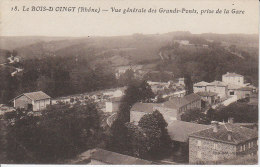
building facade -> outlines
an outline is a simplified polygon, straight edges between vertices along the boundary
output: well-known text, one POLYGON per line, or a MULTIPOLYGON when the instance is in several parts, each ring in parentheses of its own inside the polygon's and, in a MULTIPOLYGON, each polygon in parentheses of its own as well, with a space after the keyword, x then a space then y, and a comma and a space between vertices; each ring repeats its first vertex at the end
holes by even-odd
POLYGON ((138 123, 142 117, 146 114, 152 113, 153 111, 158 110, 163 116, 166 122, 169 123, 174 120, 180 119, 180 117, 178 114, 177 110, 171 108, 165 107, 163 103, 160 104, 156 103, 137 103, 131 108, 130 113, 130 122, 135 123, 133 124, 138 125, 138 123))
POLYGON ((232 84, 237 85, 244 86, 244 76, 234 73, 227 72, 226 74, 222 75, 222 81, 228 84, 232 84))
POLYGON ((38 111, 45 109, 48 105, 51 105, 51 97, 44 93, 45 92, 39 91, 37 92, 35 92, 25 93, 13 99, 14 104, 14 108, 19 109, 17 108, 22 108, 27 110, 38 111))
POLYGON ((207 85, 210 83, 202 81, 197 83, 196 82, 193 86, 193 89, 194 93, 200 92, 204 92, 207 91, 207 85))
POLYGON ((241 156, 256 155, 258 148, 257 144, 258 138, 258 134, 256 130, 251 129, 241 126, 230 123, 219 124, 218 122, 214 122, 213 127, 206 129, 193 133, 189 135, 189 164, 197 164, 216 163, 223 162, 229 159, 239 158, 241 156))
POLYGON ((226 83, 219 81, 214 81, 208 84, 206 89, 207 89, 208 92, 212 92, 217 93, 218 98, 225 98, 227 96, 228 92, 228 85, 226 83))
POLYGON ((105 104, 106 106, 105 112, 115 112, 119 111, 119 107, 121 103, 121 97, 113 97, 115 98, 111 98, 109 102, 108 100, 105 104))
POLYGON ((197 92, 196 94, 200 96, 202 100, 203 101, 207 104, 211 105, 214 104, 217 98, 217 93, 211 92, 197 92))

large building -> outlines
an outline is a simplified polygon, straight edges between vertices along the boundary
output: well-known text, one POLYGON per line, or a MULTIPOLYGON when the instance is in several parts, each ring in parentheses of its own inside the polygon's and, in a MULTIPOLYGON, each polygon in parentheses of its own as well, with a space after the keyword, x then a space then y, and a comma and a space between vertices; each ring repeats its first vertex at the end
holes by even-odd
POLYGON ((225 160, 237 158, 241 156, 248 156, 248 155, 252 156, 257 154, 258 146, 258 132, 255 130, 231 123, 223 123, 221 124, 217 122, 213 122, 213 126, 209 128, 193 133, 189 135, 189 162, 192 164, 216 163, 225 161, 225 160))
POLYGON ((28 110, 39 111, 44 109, 49 105, 51 104, 51 97, 44 93, 45 92, 39 91, 37 92, 35 92, 25 93, 18 96, 13 99, 14 104, 14 108, 22 108, 28 110))
POLYGON ((226 74, 222 75, 222 81, 228 84, 232 84, 241 86, 245 86, 244 83, 244 76, 234 73, 227 72, 226 74))
POLYGON ((153 111, 158 110, 163 116, 167 123, 168 123, 179 118, 178 113, 176 109, 169 108, 163 105, 165 104, 161 103, 139 103, 141 102, 134 104, 130 111, 130 122, 135 123, 133 124, 138 125, 139 120, 146 114, 152 113, 153 111))
POLYGON ((179 116, 184 112, 188 110, 197 108, 200 109, 201 107, 201 97, 198 95, 194 93, 187 95, 181 98, 180 97, 176 97, 172 98, 168 101, 164 103, 164 107, 165 107, 177 110, 178 112, 178 116, 179 116))
POLYGON ((163 103, 138 103, 134 104, 130 111, 130 122, 136 123, 137 125, 142 116, 148 113, 152 113, 153 111, 158 110, 164 117, 164 118, 168 124, 169 123, 175 120, 180 120, 181 118, 181 114, 186 111, 192 109, 198 108, 199 110, 201 107, 201 97, 195 94, 191 94, 180 98, 181 97, 172 98, 168 101, 163 103))
POLYGON ((209 92, 213 92, 218 94, 218 96, 217 94, 218 98, 225 98, 227 96, 228 90, 228 84, 225 83, 220 81, 214 81, 210 83, 207 86, 207 91, 209 92))

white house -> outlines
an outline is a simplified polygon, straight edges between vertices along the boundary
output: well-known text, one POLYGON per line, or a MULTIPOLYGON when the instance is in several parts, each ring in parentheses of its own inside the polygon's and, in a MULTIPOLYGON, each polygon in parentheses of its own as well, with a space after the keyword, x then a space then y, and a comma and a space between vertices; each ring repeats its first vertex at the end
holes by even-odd
POLYGON ((105 112, 117 112, 119 109, 119 107, 121 103, 121 97, 113 97, 115 98, 111 98, 111 100, 107 102, 106 102, 105 106, 106 104, 106 108, 105 112))
POLYGON ((207 85, 209 85, 209 83, 204 81, 200 81, 202 82, 195 83, 193 86, 193 89, 194 93, 200 92, 204 92, 207 91, 207 85))
POLYGON ((228 84, 232 84, 241 86, 245 86, 244 83, 244 76, 234 73, 231 73, 227 72, 226 74, 222 75, 222 81, 228 84))
POLYGON ((14 104, 14 108, 22 108, 35 111, 39 111, 44 109, 49 105, 51 104, 51 97, 44 93, 45 92, 39 91, 37 92, 35 92, 25 93, 18 96, 13 99, 14 104))
POLYGON ((225 98, 227 96, 228 92, 228 85, 226 83, 219 81, 214 81, 210 83, 209 83, 206 88, 207 90, 207 92, 213 92, 217 93, 219 98, 225 98))

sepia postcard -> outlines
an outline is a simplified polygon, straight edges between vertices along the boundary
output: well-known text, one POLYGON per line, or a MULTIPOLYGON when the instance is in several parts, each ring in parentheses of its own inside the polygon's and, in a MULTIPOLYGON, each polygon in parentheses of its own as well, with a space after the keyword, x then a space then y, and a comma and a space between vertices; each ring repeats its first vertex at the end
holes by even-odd
POLYGON ((104 165, 258 165, 258 141, 259 29, 259 0, 253 0, 76 0, 0 0, 0 164, 4 167, 21 164, 104 165))

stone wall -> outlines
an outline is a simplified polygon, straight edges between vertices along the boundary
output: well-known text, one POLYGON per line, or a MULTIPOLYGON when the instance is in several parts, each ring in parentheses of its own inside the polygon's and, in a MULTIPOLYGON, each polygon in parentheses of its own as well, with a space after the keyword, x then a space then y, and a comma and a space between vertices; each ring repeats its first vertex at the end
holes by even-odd
POLYGON ((236 147, 235 145, 218 142, 213 141, 209 140, 202 139, 191 137, 189 139, 189 163, 192 164, 203 164, 215 162, 222 161, 226 159, 231 159, 236 157, 236 147))

